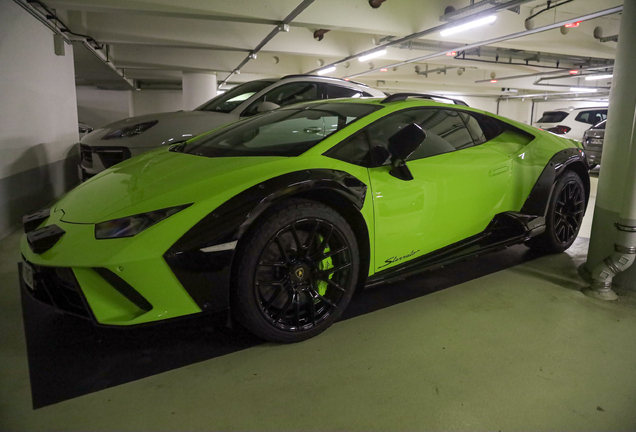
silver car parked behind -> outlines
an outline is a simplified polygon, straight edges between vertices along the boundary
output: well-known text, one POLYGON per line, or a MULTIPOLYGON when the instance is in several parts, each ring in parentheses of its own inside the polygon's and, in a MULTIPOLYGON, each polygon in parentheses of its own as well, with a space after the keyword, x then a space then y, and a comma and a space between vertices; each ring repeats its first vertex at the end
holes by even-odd
POLYGON ((607 121, 607 119, 593 126, 584 133, 582 142, 587 158, 588 163, 591 169, 601 164, 601 157, 604 140, 605 128, 607 121))
POLYGON ((162 146, 185 141, 192 137, 219 127, 259 113, 295 103, 314 100, 359 97, 385 97, 385 93, 362 84, 334 78, 304 75, 293 75, 278 79, 266 79, 247 82, 231 89, 191 111, 184 111, 154 114, 129 118, 109 124, 90 133, 80 140, 81 163, 79 167, 79 175, 83 181, 124 160, 162 146))

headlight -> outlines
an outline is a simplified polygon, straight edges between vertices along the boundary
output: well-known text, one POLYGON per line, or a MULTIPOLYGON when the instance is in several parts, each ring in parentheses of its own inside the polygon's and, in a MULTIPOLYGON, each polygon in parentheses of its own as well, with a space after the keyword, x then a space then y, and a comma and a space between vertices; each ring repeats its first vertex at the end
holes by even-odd
POLYGON ((95 225, 95 239, 107 239, 131 237, 136 235, 155 224, 184 209, 190 206, 191 204, 178 206, 154 211, 99 223, 95 225))
POLYGON ((103 137, 102 140, 106 140, 124 138, 132 137, 142 133, 158 123, 157 119, 153 121, 151 121, 137 124, 120 129, 110 133, 103 137))

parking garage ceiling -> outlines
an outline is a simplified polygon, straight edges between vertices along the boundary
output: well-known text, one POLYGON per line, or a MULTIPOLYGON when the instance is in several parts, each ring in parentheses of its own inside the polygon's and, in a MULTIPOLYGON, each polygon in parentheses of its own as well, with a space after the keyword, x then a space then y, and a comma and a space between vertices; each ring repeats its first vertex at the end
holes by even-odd
MULTIPOLYGON (((587 20, 566 31, 559 28, 393 67, 389 66, 459 46, 473 44, 560 22, 576 22, 577 18, 620 6, 621 0, 579 0, 554 2, 539 1, 477 1, 470 9, 468 0, 443 0, 411 1, 399 0, 371 1, 378 8, 373 8, 368 0, 282 0, 275 2, 244 0, 185 0, 178 2, 166 0, 42 0, 75 33, 88 34, 104 47, 100 50, 110 65, 141 88, 179 88, 183 71, 216 72, 219 82, 228 81, 229 85, 254 79, 306 73, 337 62, 336 69, 327 76, 348 77, 386 91, 421 90, 451 91, 460 94, 498 95, 510 93, 501 88, 512 88, 523 94, 557 93, 570 86, 589 86, 581 76, 550 78, 538 81, 534 74, 553 71, 566 73, 571 69, 611 71, 621 13, 613 13, 587 20), (493 24, 445 37, 438 31, 425 31, 458 19, 466 20, 485 9, 496 10, 497 20, 493 24), (418 32, 423 35, 388 46, 386 56, 363 62, 353 59, 343 62, 346 58, 418 32), (496 79, 514 76, 520 77, 491 83, 493 75, 496 79), (263 46, 253 59, 247 58, 259 45, 263 46), (444 15, 450 5, 458 12, 444 15), (231 74, 243 63, 239 74, 231 74), (269 34, 272 38, 261 45, 269 34), (525 22, 533 14, 532 23, 525 22)), ((77 68, 78 84, 85 82, 111 89, 113 84, 95 77, 86 80, 90 71, 77 68)), ((607 82, 597 83, 600 97, 607 82)), ((28 6, 42 11, 42 6, 32 2, 28 6)))

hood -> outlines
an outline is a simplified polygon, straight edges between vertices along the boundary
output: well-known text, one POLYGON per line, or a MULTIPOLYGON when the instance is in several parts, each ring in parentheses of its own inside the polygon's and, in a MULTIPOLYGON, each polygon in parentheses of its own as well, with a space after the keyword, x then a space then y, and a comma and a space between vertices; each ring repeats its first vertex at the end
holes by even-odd
POLYGON ((243 157, 211 158, 181 153, 171 152, 166 149, 160 149, 117 165, 82 184, 70 192, 55 206, 55 210, 62 210, 64 214, 62 221, 72 223, 94 223, 179 205, 199 202, 235 187, 239 187, 247 179, 254 179, 255 175, 244 172, 254 170, 255 166, 271 163, 286 158, 276 157, 243 157))
POLYGON ((132 117, 109 124, 94 131, 82 138, 81 143, 87 145, 95 147, 102 146, 112 146, 134 148, 154 148, 166 144, 183 141, 229 123, 239 120, 238 116, 234 114, 204 111, 178 111, 180 112, 161 113, 132 117), (155 121, 159 122, 147 130, 133 137, 104 140, 102 138, 112 132, 141 123, 155 121))

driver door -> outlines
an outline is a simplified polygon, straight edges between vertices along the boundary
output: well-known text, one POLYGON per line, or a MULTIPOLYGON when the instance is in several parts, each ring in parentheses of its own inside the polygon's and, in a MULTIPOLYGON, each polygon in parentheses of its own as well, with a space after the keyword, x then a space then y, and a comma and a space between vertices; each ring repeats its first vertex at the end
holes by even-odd
POLYGON ((414 179, 409 181, 402 180, 391 175, 390 159, 375 162, 375 167, 369 169, 375 217, 375 271, 381 271, 449 245, 481 232, 499 211, 510 180, 512 162, 509 157, 486 146, 476 145, 461 114, 455 110, 426 107, 404 110, 387 117, 371 125, 367 130, 373 155, 387 155, 386 150, 378 151, 377 147, 388 149, 388 138, 408 124, 417 123, 426 133, 426 138, 418 149, 406 161, 414 179))

